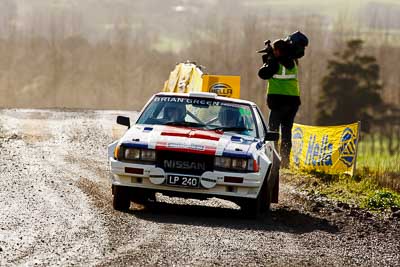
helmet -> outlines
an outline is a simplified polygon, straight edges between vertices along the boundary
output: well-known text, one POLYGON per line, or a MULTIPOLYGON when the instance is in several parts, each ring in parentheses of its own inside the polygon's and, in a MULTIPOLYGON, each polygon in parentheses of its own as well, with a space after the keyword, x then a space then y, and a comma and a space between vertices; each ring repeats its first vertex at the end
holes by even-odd
POLYGON ((305 47, 307 47, 309 43, 309 41, 307 37, 302 33, 300 31, 296 31, 285 38, 285 42, 289 45, 290 49, 290 53, 289 56, 294 59, 298 59, 304 56, 305 52, 305 47))
POLYGON ((221 126, 228 127, 240 127, 239 123, 240 121, 241 115, 238 109, 237 108, 227 107, 222 107, 218 115, 218 118, 221 124, 221 126))
POLYGON ((186 115, 186 108, 185 104, 179 103, 167 103, 164 107, 164 119, 166 119, 170 121, 176 121, 174 122, 180 121, 184 121, 184 119, 186 115))

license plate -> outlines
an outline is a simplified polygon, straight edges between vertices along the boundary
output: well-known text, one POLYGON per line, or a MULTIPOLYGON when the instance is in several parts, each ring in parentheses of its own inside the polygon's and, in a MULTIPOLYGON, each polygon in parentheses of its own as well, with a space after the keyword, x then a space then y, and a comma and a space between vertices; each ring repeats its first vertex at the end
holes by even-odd
POLYGON ((177 175, 168 175, 167 178, 167 182, 166 180, 167 185, 178 186, 187 187, 198 188, 199 186, 199 179, 198 177, 194 177, 177 175))

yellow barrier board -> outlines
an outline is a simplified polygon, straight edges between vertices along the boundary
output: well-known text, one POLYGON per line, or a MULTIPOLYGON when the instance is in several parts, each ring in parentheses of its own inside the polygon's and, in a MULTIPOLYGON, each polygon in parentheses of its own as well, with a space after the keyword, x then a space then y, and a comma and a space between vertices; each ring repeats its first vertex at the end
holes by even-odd
POLYGON ((345 174, 353 175, 355 171, 356 165, 357 150, 359 138, 359 130, 360 122, 351 124, 336 126, 310 126, 298 124, 294 124, 292 130, 292 148, 290 158, 291 168, 296 168, 304 170, 317 170, 332 174, 347 173, 345 174))
POLYGON ((240 76, 234 76, 212 75, 203 75, 203 84, 202 91, 205 92, 210 92, 215 93, 220 96, 235 98, 240 98, 240 76))
POLYGON ((186 88, 186 93, 189 92, 200 92, 202 89, 203 80, 202 79, 203 73, 197 69, 193 69, 190 80, 186 88))
POLYGON ((170 74, 168 80, 164 82, 163 92, 185 93, 194 92, 210 92, 215 93, 220 96, 236 98, 240 98, 240 76, 209 75, 203 74, 201 68, 195 64, 190 62, 176 64, 174 69, 170 74))
POLYGON ((168 92, 175 92, 176 88, 178 83, 181 66, 181 64, 177 64, 175 68, 170 74, 168 79, 164 84, 164 86, 163 91, 168 92))
POLYGON ((187 93, 188 92, 197 92, 201 91, 202 87, 202 77, 203 73, 195 64, 191 63, 181 63, 176 65, 174 69, 170 74, 168 80, 164 84, 163 92, 187 93))

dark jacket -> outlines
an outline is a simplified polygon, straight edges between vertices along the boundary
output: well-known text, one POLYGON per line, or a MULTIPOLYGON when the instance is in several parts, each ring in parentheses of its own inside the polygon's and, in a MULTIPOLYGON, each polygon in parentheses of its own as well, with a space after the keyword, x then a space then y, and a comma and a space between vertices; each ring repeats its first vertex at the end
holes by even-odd
POLYGON ((271 109, 278 109, 282 107, 283 106, 290 106, 297 107, 301 105, 300 97, 298 96, 281 95, 273 94, 268 94, 267 97, 267 104, 270 110, 271 109))

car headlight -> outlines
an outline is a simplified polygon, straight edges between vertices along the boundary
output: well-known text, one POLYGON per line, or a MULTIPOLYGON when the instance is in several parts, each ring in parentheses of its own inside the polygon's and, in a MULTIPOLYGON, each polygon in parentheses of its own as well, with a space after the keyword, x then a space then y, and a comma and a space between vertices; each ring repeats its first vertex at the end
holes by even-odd
POLYGON ((156 155, 155 150, 143 149, 141 151, 141 155, 140 159, 142 160, 149 161, 155 161, 156 157, 156 155))
POLYGON ((253 159, 234 158, 224 157, 215 157, 214 164, 214 166, 218 169, 223 169, 235 171, 254 171, 253 166, 253 159))
POLYGON ((124 151, 124 159, 128 160, 137 161, 155 161, 156 155, 155 150, 146 149, 132 148, 125 148, 124 151))
POLYGON ((231 167, 231 158, 225 157, 215 157, 215 161, 214 163, 215 167, 218 167, 228 169, 231 167))
POLYGON ((124 153, 124 159, 131 160, 139 160, 140 158, 140 149, 132 148, 125 148, 124 153))
POLYGON ((245 170, 247 169, 247 161, 249 160, 245 159, 236 158, 232 159, 232 169, 245 170))

